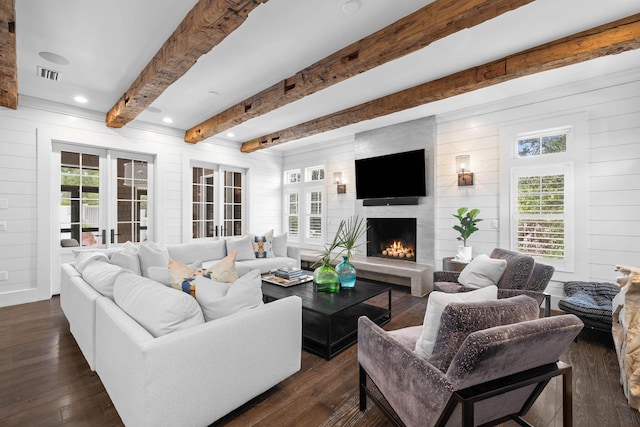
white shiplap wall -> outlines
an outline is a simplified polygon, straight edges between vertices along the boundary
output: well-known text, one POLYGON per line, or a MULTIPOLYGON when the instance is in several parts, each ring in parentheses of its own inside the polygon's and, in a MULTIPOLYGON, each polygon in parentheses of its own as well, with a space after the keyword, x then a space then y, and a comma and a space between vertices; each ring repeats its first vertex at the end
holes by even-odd
POLYGON ((245 169, 247 173, 248 206, 246 228, 252 230, 281 229, 282 207, 281 180, 282 154, 265 151, 249 154, 239 152, 240 144, 223 141, 193 145, 183 142, 183 133, 162 127, 142 129, 132 123, 121 129, 107 128, 104 124, 104 115, 46 103, 28 98, 21 98, 19 110, 0 109, 0 199, 8 199, 9 209, 0 209, 0 221, 7 221, 8 231, 0 233, 0 271, 9 271, 9 280, 0 282, 0 306, 49 298, 51 279, 58 271, 51 259, 51 245, 56 244, 55 231, 58 225, 51 222, 51 206, 57 204, 57 193, 49 184, 52 171, 50 163, 52 141, 80 144, 148 154, 155 156, 156 210, 156 241, 168 243, 182 242, 184 234, 183 230, 189 226, 189 212, 183 209, 183 175, 191 172, 182 167, 186 158, 245 169))
MULTIPOLYGON (((499 133, 502 128, 529 121, 537 121, 572 114, 586 114, 588 125, 588 142, 587 182, 578 184, 587 186, 586 212, 580 210, 579 215, 587 217, 587 230, 576 230, 586 236, 586 247, 577 250, 578 262, 587 266, 569 275, 564 275, 561 280, 615 281, 614 264, 640 265, 640 134, 640 76, 636 70, 596 80, 582 81, 493 104, 438 116, 436 231, 436 259, 456 254, 456 232, 451 228, 456 220, 450 215, 460 206, 478 207, 485 221, 480 223, 480 230, 470 239, 475 254, 488 253, 500 243, 500 229, 491 227, 491 220, 498 220, 500 207, 500 158, 499 133), (475 174, 475 186, 457 187, 454 162, 455 155, 466 153, 472 156, 472 169, 475 174)), ((552 282, 548 289, 556 298, 562 296, 562 283, 552 282)))

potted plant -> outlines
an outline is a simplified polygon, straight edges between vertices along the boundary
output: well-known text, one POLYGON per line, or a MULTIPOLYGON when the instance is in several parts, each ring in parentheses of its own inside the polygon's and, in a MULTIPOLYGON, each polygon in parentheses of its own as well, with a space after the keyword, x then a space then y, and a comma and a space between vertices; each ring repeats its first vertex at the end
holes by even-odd
POLYGON ((343 261, 336 268, 339 277, 340 283, 343 288, 354 288, 356 279, 356 269, 350 262, 351 258, 353 254, 353 250, 361 244, 359 241, 367 229, 364 223, 364 219, 359 217, 357 214, 341 221, 336 235, 338 239, 338 247, 344 248, 342 252, 346 251, 346 255, 343 256, 343 261))
POLYGON ((339 241, 339 237, 337 233, 333 240, 329 245, 325 245, 321 258, 314 265, 320 264, 320 267, 315 268, 313 276, 314 288, 316 291, 323 292, 337 292, 340 288, 340 284, 337 272, 331 265, 333 260, 332 257, 334 256, 333 251, 338 247, 339 241))
POLYGON ((480 212, 479 208, 470 210, 466 207, 461 207, 456 211, 458 212, 452 215, 459 220, 459 224, 453 226, 454 230, 458 231, 461 235, 456 239, 462 242, 462 246, 458 246, 458 253, 456 256, 456 260, 463 261, 470 261, 472 257, 472 248, 467 245, 467 240, 474 232, 478 230, 476 224, 483 220, 477 217, 480 212))

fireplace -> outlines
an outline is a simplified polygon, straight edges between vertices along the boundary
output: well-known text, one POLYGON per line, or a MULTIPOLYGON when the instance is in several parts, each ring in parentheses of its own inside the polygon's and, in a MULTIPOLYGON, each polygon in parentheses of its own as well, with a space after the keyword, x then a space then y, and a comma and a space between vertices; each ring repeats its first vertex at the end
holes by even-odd
POLYGON ((416 262, 416 238, 417 222, 416 218, 367 218, 367 224, 368 228, 367 233, 367 256, 372 257, 378 257, 403 260, 416 262))

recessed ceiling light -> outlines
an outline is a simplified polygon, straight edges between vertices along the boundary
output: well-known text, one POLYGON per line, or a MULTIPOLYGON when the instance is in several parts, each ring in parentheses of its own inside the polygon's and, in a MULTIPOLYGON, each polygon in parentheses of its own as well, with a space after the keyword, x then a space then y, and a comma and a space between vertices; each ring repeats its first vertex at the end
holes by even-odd
POLYGON ((50 52, 42 51, 44 52, 39 52, 39 56, 48 61, 59 65, 67 65, 71 62, 70 61, 64 57, 60 55, 50 52))
POLYGON ((348 0, 343 3, 343 4, 342 8, 345 14, 352 14, 357 12, 360 9, 361 5, 360 1, 356 0, 348 0))
POLYGON ((84 104, 88 102, 87 98, 81 95, 78 95, 73 98, 76 102, 83 104, 84 104))
POLYGON ((164 123, 170 124, 174 122, 173 121, 170 117, 165 117, 162 119, 164 123))
POLYGON ((226 135, 227 137, 231 138, 235 137, 235 134, 232 132, 227 132, 226 135))
POLYGON ((161 109, 155 107, 151 107, 151 106, 146 108, 146 111, 153 113, 160 113, 161 111, 161 109))

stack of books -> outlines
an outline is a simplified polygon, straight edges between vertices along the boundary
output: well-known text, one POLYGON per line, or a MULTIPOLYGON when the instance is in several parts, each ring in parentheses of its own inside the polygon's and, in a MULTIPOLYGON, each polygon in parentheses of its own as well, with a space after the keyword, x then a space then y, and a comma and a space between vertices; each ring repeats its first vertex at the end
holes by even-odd
POLYGON ((285 279, 290 280, 298 278, 304 275, 305 274, 302 269, 296 268, 291 269, 287 268, 280 268, 274 271, 275 276, 285 279))

